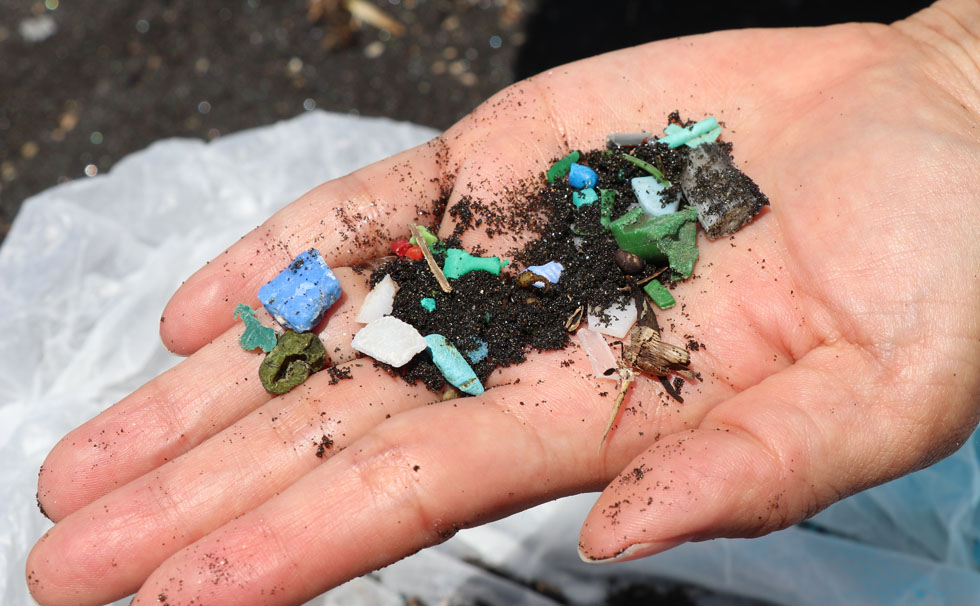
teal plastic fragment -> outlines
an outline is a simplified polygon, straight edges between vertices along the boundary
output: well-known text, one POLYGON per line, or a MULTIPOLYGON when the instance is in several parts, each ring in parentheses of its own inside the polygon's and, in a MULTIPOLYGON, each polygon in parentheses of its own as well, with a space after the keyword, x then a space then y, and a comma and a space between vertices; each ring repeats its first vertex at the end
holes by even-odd
POLYGON ((427 297, 420 300, 420 305, 428 311, 433 312, 436 308, 436 303, 435 298, 427 297))
POLYGON ((464 355, 471 364, 475 364, 487 358, 489 353, 488 344, 482 340, 474 337, 473 340, 476 344, 475 348, 466 352, 464 355))
POLYGON ((584 205, 590 205, 599 200, 599 197, 594 188, 587 188, 580 191, 573 192, 572 197, 572 201, 576 208, 579 208, 584 205))
POLYGON ((665 130, 666 136, 659 138, 658 142, 667 144, 671 149, 686 144, 691 147, 695 147, 701 143, 714 141, 720 135, 721 131, 719 124, 713 116, 708 117, 688 127, 681 127, 675 124, 670 124, 665 130))
POLYGON ((443 272, 447 278, 456 279, 472 271, 486 271, 499 276, 502 268, 509 264, 509 261, 501 261, 499 257, 480 257, 472 255, 461 249, 451 248, 446 251, 446 260, 443 268, 443 272))
POLYGON ((463 392, 472 395, 481 395, 484 391, 484 387, 463 355, 441 334, 430 334, 425 337, 434 363, 448 382, 463 392))
POLYGON ((549 183, 553 183, 558 179, 566 176, 569 172, 572 164, 576 162, 580 159, 580 152, 575 150, 553 164, 548 170, 546 174, 549 183))
POLYGON ((658 280, 654 279, 649 282, 644 286, 643 290, 660 309, 668 309, 676 305, 676 302, 669 290, 658 280))
POLYGON ((245 330, 239 339, 239 343, 244 350, 251 351, 257 348, 261 348, 263 352, 268 353, 277 345, 277 337, 275 331, 271 328, 263 326, 255 316, 255 311, 246 304, 240 303, 234 309, 233 318, 241 318, 245 326, 245 330))

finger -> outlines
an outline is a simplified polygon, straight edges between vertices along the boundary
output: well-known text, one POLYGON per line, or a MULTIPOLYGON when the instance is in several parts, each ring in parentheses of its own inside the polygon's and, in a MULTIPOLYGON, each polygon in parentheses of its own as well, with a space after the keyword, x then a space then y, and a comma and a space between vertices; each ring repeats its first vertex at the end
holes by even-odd
POLYGON ((921 419, 930 402, 953 396, 953 389, 926 385, 910 377, 898 377, 860 347, 839 343, 817 348, 793 366, 744 391, 710 411, 698 428, 668 436, 634 459, 623 474, 606 488, 583 524, 579 552, 586 561, 620 561, 654 554, 688 541, 722 537, 755 537, 795 524, 845 496, 907 472, 949 451, 948 443, 938 447, 933 439, 956 426, 952 420, 939 430, 921 419))
MULTIPOLYGON (((196 354, 65 436, 46 458, 39 476, 38 500, 47 515, 56 522, 92 501, 186 452, 267 402, 271 397, 261 385, 256 372, 263 356, 243 351, 238 342, 244 327, 240 322, 196 354)), ((357 355, 350 347, 351 336, 363 325, 355 321, 360 304, 368 290, 367 274, 359 275, 347 268, 340 268, 335 272, 345 294, 328 313, 319 335, 332 361, 337 363, 352 359, 357 355)), ((226 304, 229 318, 231 306, 226 304)))
POLYGON ((319 186, 277 213, 188 279, 169 302, 161 319, 161 339, 171 351, 183 355, 193 353, 233 325, 229 302, 242 302, 257 307, 257 291, 300 253, 313 247, 321 251, 331 267, 355 265, 384 254, 392 238, 388 228, 393 225, 405 225, 413 221, 435 222, 440 214, 443 168, 442 145, 438 139, 319 186))
POLYGON ((102 604, 132 593, 162 560, 215 528, 252 509, 285 488, 388 417, 431 401, 435 396, 420 386, 408 386, 368 361, 349 362, 351 377, 330 385, 331 376, 319 372, 301 386, 279 398, 274 399, 189 452, 102 497, 59 522, 36 546, 27 563, 35 584, 31 592, 43 604, 102 604))

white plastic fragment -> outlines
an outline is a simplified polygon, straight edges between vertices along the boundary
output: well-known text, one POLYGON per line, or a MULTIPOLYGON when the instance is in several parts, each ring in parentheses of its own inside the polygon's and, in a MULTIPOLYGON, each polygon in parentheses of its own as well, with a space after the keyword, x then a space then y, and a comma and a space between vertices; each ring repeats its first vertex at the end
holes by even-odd
POLYGON ((597 332, 618 338, 624 338, 637 319, 637 314, 635 306, 631 298, 625 297, 618 302, 612 304, 604 310, 610 319, 607 323, 599 318, 600 308, 590 308, 588 315, 588 325, 597 332))
POLYGON ((596 379, 619 380, 619 373, 609 371, 614 370, 618 367, 617 359, 605 339, 601 334, 581 325, 576 334, 577 338, 585 351, 592 365, 592 373, 596 379))
POLYGON ((365 298, 357 316, 355 321, 366 324, 384 316, 390 315, 393 309, 394 297, 398 290, 398 286, 390 275, 386 275, 383 279, 375 285, 365 298))
POLYGON ((646 214, 654 217, 673 213, 678 211, 680 203, 680 194, 676 196, 672 202, 664 204, 663 192, 668 188, 653 176, 644 176, 631 179, 631 185, 640 206, 646 214))
POLYGON ((428 345, 425 339, 412 325, 392 316, 384 316, 369 323, 355 334, 351 344, 354 349, 371 357, 380 362, 388 364, 394 367, 400 367, 409 361, 417 354, 425 350, 428 345))

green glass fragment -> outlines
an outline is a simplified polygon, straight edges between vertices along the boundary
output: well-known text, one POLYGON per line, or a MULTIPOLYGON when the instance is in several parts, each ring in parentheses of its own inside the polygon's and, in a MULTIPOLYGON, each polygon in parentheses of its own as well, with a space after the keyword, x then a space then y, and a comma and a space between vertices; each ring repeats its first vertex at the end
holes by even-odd
POLYGON ((436 308, 436 303, 435 298, 427 297, 420 300, 420 305, 429 312, 433 312, 436 308))
POLYGON ((654 279, 649 282, 644 286, 643 290, 660 309, 668 309, 677 304, 669 290, 658 280, 654 279))
MULTIPOLYGON (((421 225, 416 225, 419 232, 428 247, 432 249, 439 241, 438 237, 431 233, 429 229, 421 225)), ((409 239, 409 243, 413 245, 418 245, 417 239, 413 236, 409 239)))
POLYGON ((607 189, 600 189, 600 208, 601 212, 600 219, 600 224, 604 227, 608 227, 611 221, 610 217, 614 203, 615 203, 616 191, 607 189))
POLYGON ((621 249, 637 255, 649 262, 667 262, 667 254, 660 241, 665 238, 675 239, 682 227, 688 222, 697 221, 697 211, 692 207, 688 206, 680 211, 655 217, 646 215, 641 208, 635 208, 609 224, 609 228, 621 249))
POLYGON ((257 348, 261 348, 263 352, 269 353, 276 345, 277 341, 277 337, 275 332, 272 328, 263 326, 255 316, 255 311, 245 304, 240 303, 235 306, 233 318, 241 318, 245 326, 245 330, 239 339, 240 346, 247 351, 251 351, 257 348))
POLYGON ((549 183, 553 183, 558 179, 567 175, 569 172, 571 164, 578 161, 580 157, 580 151, 573 151, 556 162, 549 168, 546 174, 549 183))
POLYGON ((286 393, 303 382, 312 374, 322 369, 326 361, 326 351, 318 336, 313 332, 301 333, 286 331, 279 339, 277 345, 266 357, 259 368, 259 376, 263 386, 270 394, 280 395, 286 393))
POLYGON ((579 208, 584 205, 590 205, 599 200, 599 197, 593 188, 587 188, 580 191, 573 192, 572 196, 572 200, 575 207, 579 208))
POLYGON ((644 170, 657 179, 661 183, 670 188, 671 184, 670 181, 666 179, 663 173, 653 165, 630 154, 623 154, 624 159, 644 170))
POLYGON ((499 276, 502 268, 509 264, 509 261, 501 261, 499 257, 480 257, 472 255, 461 249, 452 248, 446 250, 446 260, 443 268, 443 272, 447 278, 456 279, 472 271, 480 270, 489 272, 499 276))

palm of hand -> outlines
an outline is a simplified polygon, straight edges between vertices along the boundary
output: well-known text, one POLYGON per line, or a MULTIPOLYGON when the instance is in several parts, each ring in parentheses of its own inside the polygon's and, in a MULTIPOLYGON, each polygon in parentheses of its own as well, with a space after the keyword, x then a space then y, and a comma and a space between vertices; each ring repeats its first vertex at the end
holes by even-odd
MULTIPOLYGON (((580 549, 590 559, 649 554, 689 539, 762 534, 793 523, 846 495, 946 455, 971 430, 976 419, 980 251, 967 235, 980 221, 971 169, 980 149, 964 137, 976 120, 916 67, 913 44, 889 28, 847 26, 820 30, 727 33, 650 45, 563 68, 503 92, 436 142, 318 188, 273 218, 188 282, 167 309, 164 340, 191 358, 68 436, 50 455, 41 476, 39 498, 57 524, 39 543, 27 564, 32 591, 42 603, 95 603, 141 589, 137 603, 165 594, 172 604, 205 597, 208 603, 245 603, 262 594, 272 603, 293 603, 442 539, 453 531, 556 496, 610 485, 585 524, 580 549), (299 251, 316 245, 335 267, 378 255, 342 235, 338 217, 354 218, 365 230, 401 228, 415 217, 414 200, 433 200, 448 181, 454 195, 493 196, 517 176, 534 174, 567 148, 594 148, 606 132, 655 128, 674 107, 695 118, 712 112, 728 125, 737 160, 773 200, 773 208, 733 238, 703 244, 696 278, 674 292, 684 307, 660 315, 666 340, 704 342, 692 364, 703 376, 681 407, 666 400, 653 380, 638 383, 603 453, 595 453, 612 399, 612 383, 597 386, 579 349, 534 355, 529 363, 494 374, 489 392, 480 399, 433 404, 424 389, 408 387, 363 362, 352 365, 354 380, 331 385, 323 372, 286 396, 269 401, 254 377, 257 359, 238 350, 228 301, 251 301, 258 287, 299 251), (321 436, 331 436, 333 456, 323 462, 312 455, 321 436), (101 450, 86 444, 91 437, 106 442, 101 450)), ((347 295, 328 321, 328 351, 348 356, 353 314, 366 290, 362 277, 340 270, 347 295)), ((490 250, 513 243, 488 240, 490 250)))

